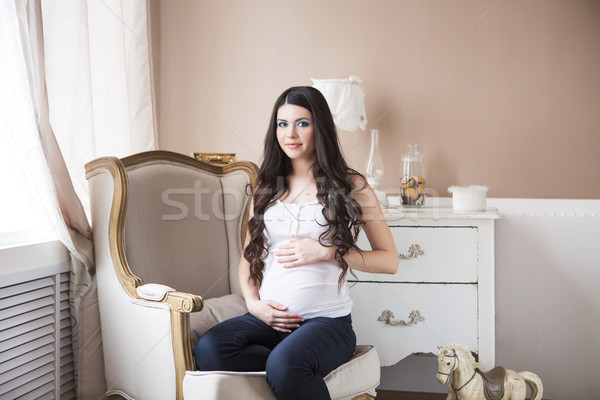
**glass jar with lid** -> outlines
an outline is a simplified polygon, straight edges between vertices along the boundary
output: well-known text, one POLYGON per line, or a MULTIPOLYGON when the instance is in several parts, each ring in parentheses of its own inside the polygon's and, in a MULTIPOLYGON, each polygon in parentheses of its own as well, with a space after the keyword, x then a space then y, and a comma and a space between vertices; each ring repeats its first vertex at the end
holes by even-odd
POLYGON ((402 168, 400 182, 400 194, 402 205, 410 207, 418 207, 424 205, 425 195, 425 172, 423 159, 423 155, 417 151, 417 144, 408 144, 409 151, 402 156, 402 168))

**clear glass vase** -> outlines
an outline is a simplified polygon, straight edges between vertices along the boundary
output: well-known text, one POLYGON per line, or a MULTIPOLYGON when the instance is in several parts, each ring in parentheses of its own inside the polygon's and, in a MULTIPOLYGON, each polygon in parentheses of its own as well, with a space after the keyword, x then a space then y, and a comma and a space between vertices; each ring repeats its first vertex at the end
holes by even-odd
POLYGON ((366 163, 365 172, 365 177, 370 186, 374 189, 379 188, 384 172, 384 166, 382 157, 380 152, 379 145, 379 130, 375 129, 371 129, 371 146, 369 156, 366 163))
POLYGON ((424 205, 425 197, 425 179, 424 158, 422 154, 417 151, 417 144, 408 144, 409 151, 402 156, 402 160, 403 164, 400 182, 400 194, 403 206, 414 207, 419 207, 424 205))

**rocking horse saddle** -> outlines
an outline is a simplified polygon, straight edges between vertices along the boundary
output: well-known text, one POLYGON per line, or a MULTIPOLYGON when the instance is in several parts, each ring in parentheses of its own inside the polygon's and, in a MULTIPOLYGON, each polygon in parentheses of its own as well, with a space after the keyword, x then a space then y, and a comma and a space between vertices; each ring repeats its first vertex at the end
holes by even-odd
POLYGON ((505 368, 500 366, 486 372, 481 371, 477 367, 476 371, 480 374, 483 379, 484 393, 486 400, 501 400, 504 396, 504 390, 505 368))

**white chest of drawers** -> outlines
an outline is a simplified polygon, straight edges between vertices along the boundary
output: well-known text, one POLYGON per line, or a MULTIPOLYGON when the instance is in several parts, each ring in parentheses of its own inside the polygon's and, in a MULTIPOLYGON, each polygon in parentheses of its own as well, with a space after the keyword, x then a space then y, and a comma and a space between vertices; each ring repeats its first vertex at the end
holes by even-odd
MULTIPOLYGON (((377 347, 382 366, 389 366, 414 353, 437 353, 437 346, 449 343, 461 343, 478 354, 481 369, 491 369, 494 365, 495 328, 494 321, 494 222, 499 216, 495 209, 474 213, 454 213, 451 209, 431 208, 384 211, 399 253, 399 269, 395 275, 365 273, 354 270, 356 277, 349 276, 350 292, 354 302, 352 314, 354 327, 359 344, 372 344, 377 347)), ((368 241, 362 233, 358 243, 361 249, 370 250, 368 241)))

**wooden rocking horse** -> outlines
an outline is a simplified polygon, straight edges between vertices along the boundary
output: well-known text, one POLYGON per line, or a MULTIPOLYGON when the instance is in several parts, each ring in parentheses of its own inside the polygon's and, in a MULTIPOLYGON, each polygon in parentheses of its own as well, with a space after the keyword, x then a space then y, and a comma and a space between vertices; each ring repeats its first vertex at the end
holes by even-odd
POLYGON ((446 346, 438 346, 439 351, 438 358, 438 370, 435 378, 443 384, 449 383, 447 400, 526 400, 527 386, 531 389, 531 400, 542 400, 543 386, 539 377, 530 371, 516 372, 499 366, 487 372, 480 371, 478 365, 470 351, 465 346, 458 344, 450 344, 446 346))

